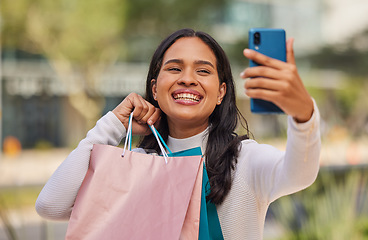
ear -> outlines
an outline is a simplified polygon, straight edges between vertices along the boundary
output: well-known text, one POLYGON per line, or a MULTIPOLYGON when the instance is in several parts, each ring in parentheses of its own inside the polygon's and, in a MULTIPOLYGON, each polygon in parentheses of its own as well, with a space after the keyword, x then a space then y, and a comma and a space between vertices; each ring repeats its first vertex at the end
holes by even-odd
POLYGON ((217 101, 218 99, 217 104, 218 105, 220 105, 226 93, 226 83, 222 83, 219 88, 218 96, 217 101))
POLYGON ((153 79, 151 81, 151 88, 152 94, 154 99, 157 100, 157 90, 156 81, 157 80, 153 79))

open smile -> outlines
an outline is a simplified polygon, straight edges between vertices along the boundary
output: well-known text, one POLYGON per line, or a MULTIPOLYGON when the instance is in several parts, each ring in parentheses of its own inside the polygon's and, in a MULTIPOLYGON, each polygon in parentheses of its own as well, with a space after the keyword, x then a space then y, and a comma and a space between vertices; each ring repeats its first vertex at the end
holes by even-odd
POLYGON ((190 90, 181 91, 183 90, 176 90, 172 95, 173 98, 176 102, 181 103, 199 103, 203 97, 196 91, 190 90))

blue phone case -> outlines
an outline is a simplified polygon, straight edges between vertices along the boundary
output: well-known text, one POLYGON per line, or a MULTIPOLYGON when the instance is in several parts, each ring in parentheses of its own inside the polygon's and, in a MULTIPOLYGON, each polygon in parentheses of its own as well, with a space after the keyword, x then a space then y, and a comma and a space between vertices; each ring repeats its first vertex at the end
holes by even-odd
MULTIPOLYGON (((286 62, 286 37, 285 30, 281 29, 259 28, 253 28, 249 30, 249 48, 257 51, 272 58, 274 58, 286 62), (259 37, 257 41, 257 35, 255 38, 255 34, 258 34, 259 37)), ((281 109, 271 102, 259 99, 255 99, 251 98, 250 100, 251 108, 251 112, 261 114, 284 113, 281 109)), ((250 59, 249 66, 251 67, 258 66, 260 65, 250 59)))

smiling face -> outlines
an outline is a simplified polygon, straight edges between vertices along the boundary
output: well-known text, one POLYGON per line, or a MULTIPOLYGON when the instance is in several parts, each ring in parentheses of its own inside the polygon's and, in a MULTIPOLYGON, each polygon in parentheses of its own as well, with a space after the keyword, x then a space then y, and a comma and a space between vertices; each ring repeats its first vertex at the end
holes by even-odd
POLYGON ((156 80, 152 80, 152 92, 161 109, 167 116, 170 132, 171 133, 179 126, 182 128, 189 127, 193 129, 197 129, 197 133, 203 131, 208 125, 208 119, 218 103, 219 105, 226 92, 226 87, 225 83, 220 84, 216 65, 217 61, 215 56, 211 49, 199 38, 195 37, 185 37, 176 41, 166 52, 164 56, 159 74, 156 80))

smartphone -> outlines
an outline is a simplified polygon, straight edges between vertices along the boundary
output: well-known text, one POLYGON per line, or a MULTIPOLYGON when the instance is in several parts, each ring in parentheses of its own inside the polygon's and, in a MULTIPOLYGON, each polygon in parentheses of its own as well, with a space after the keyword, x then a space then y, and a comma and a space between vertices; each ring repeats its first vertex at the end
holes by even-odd
MULTIPOLYGON (((286 62, 286 35, 284 29, 264 28, 253 28, 249 30, 249 48, 259 52, 270 57, 286 62)), ((259 99, 255 99, 251 98, 250 101, 251 108, 251 112, 261 114, 281 114, 284 112, 277 106, 271 102, 259 99)), ((251 67, 258 66, 260 65, 250 59, 249 66, 251 67)))

